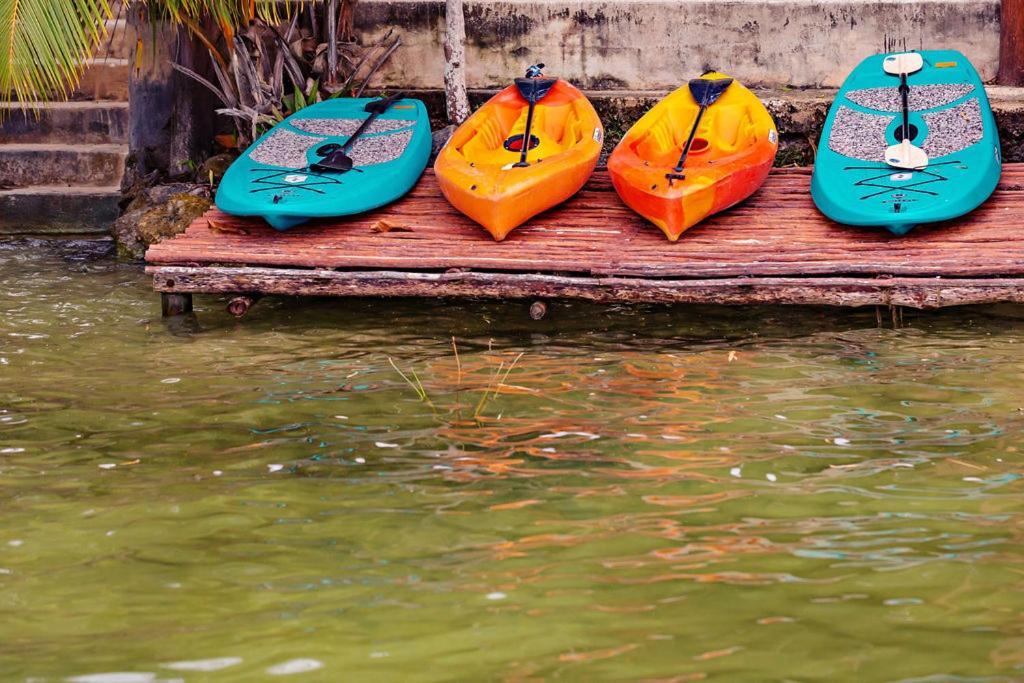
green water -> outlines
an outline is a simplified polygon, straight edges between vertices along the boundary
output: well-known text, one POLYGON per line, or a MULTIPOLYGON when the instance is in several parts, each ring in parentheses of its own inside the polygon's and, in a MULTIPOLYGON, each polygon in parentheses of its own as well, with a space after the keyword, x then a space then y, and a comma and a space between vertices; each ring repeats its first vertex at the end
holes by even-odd
POLYGON ((162 322, 157 299, 138 269, 102 260, 72 261, 37 248, 0 250, 0 678, 97 681, 402 680, 1014 680, 1024 680, 1024 568, 1021 428, 1024 423, 1024 309, 1010 307, 907 314, 905 330, 877 329, 873 310, 556 306, 547 321, 531 322, 520 304, 265 300, 241 323, 224 313, 222 298, 197 297, 198 321, 162 322), (425 402, 390 365, 422 380, 425 402))

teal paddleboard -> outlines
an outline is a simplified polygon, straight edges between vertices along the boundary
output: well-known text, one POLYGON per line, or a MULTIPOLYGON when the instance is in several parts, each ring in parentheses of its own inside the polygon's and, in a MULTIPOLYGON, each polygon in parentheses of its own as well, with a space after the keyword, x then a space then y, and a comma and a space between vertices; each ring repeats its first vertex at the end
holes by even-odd
POLYGON ((1002 169, 998 133, 985 91, 977 72, 961 52, 950 50, 918 51, 924 65, 906 76, 908 117, 904 123, 901 77, 886 72, 886 58, 892 68, 896 53, 871 56, 860 63, 846 79, 828 113, 820 141, 812 179, 812 196, 819 209, 834 221, 855 226, 881 226, 900 236, 916 225, 946 220, 968 213, 984 202, 995 189, 1002 169), (903 168, 891 164, 901 158, 886 152, 903 141, 905 126, 911 143, 926 154, 926 165, 903 168))
POLYGON ((227 169, 216 195, 217 208, 234 215, 263 217, 275 229, 285 230, 312 218, 351 215, 377 208, 403 196, 412 188, 425 169, 431 150, 430 124, 424 103, 415 99, 399 99, 393 103, 370 124, 345 153, 351 160, 351 170, 339 171, 323 167, 371 115, 365 109, 374 98, 336 98, 306 107, 284 120, 258 139, 227 169))

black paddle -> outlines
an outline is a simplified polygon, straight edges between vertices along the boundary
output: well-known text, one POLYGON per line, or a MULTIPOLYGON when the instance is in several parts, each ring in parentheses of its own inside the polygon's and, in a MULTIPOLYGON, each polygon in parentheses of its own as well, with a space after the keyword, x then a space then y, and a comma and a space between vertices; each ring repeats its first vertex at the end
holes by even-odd
POLYGON ((344 173, 353 169, 354 165, 352 158, 348 156, 348 152, 360 136, 366 132, 379 115, 384 113, 398 100, 402 98, 402 93, 397 93, 389 97, 372 101, 365 105, 364 110, 371 113, 360 125, 344 144, 332 150, 321 160, 311 165, 311 170, 318 172, 327 172, 344 173))
POLYGON ((922 69, 924 65, 923 59, 919 53, 908 52, 888 56, 883 59, 883 70, 890 75, 899 76, 900 80, 899 92, 901 97, 902 119, 900 140, 894 145, 889 146, 885 151, 885 160, 888 165, 898 168, 917 170, 925 168, 928 163, 928 157, 925 151, 911 142, 913 128, 909 121, 909 93, 908 76, 922 69))
POLYGON ((665 175, 671 180, 676 179, 684 179, 685 175, 681 174, 686 159, 688 155, 700 123, 705 112, 709 106, 716 102, 732 83, 733 78, 711 79, 699 79, 689 80, 688 86, 691 94, 699 107, 697 115, 677 163, 672 172, 665 175))
POLYGON ((534 110, 536 103, 541 99, 546 96, 557 81, 557 78, 544 78, 541 70, 545 65, 541 63, 528 68, 525 78, 515 78, 515 84, 523 98, 527 100, 528 104, 527 120, 521 144, 520 159, 513 167, 526 167, 530 165, 526 160, 530 147, 534 110))

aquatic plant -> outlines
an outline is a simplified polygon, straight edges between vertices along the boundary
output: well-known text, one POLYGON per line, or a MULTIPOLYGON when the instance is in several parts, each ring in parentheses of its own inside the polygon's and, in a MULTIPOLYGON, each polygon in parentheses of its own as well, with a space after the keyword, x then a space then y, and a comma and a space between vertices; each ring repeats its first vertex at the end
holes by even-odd
MULTIPOLYGON (((488 405, 497 397, 507 385, 507 379, 525 354, 521 352, 510 361, 501 359, 496 369, 491 373, 487 384, 472 390, 480 392, 480 397, 474 406, 472 417, 474 421, 479 422, 488 405)), ((412 367, 405 373, 389 355, 388 361, 391 366, 416 394, 419 399, 430 406, 437 413, 437 407, 431 399, 421 379, 412 367)), ((455 338, 453 337, 451 341, 456 368, 455 395, 455 404, 449 407, 448 413, 455 413, 461 419, 462 408, 461 397, 463 369, 455 338)))

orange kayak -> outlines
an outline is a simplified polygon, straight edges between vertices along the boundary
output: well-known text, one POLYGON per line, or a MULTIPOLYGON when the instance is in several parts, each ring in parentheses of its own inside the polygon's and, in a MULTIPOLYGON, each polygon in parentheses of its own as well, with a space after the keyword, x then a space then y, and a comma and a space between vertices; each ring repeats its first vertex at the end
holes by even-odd
POLYGON ((590 176, 597 162, 603 139, 603 128, 594 108, 582 93, 564 80, 543 78, 532 67, 527 78, 516 79, 516 83, 495 95, 460 126, 437 157, 434 168, 441 190, 452 205, 481 225, 497 240, 503 240, 509 232, 533 216, 566 200, 578 191, 590 176), (528 125, 530 129, 528 144, 524 144, 528 125), (532 111, 528 98, 534 99, 532 111))
POLYGON ((755 95, 739 83, 720 73, 711 72, 678 89, 663 99, 634 124, 609 157, 608 167, 615 189, 626 204, 660 228, 671 241, 676 241, 683 232, 708 216, 726 209, 751 195, 763 184, 773 163, 777 150, 778 135, 772 117, 755 95), (711 103, 702 107, 694 96, 708 90, 718 91, 711 103))

